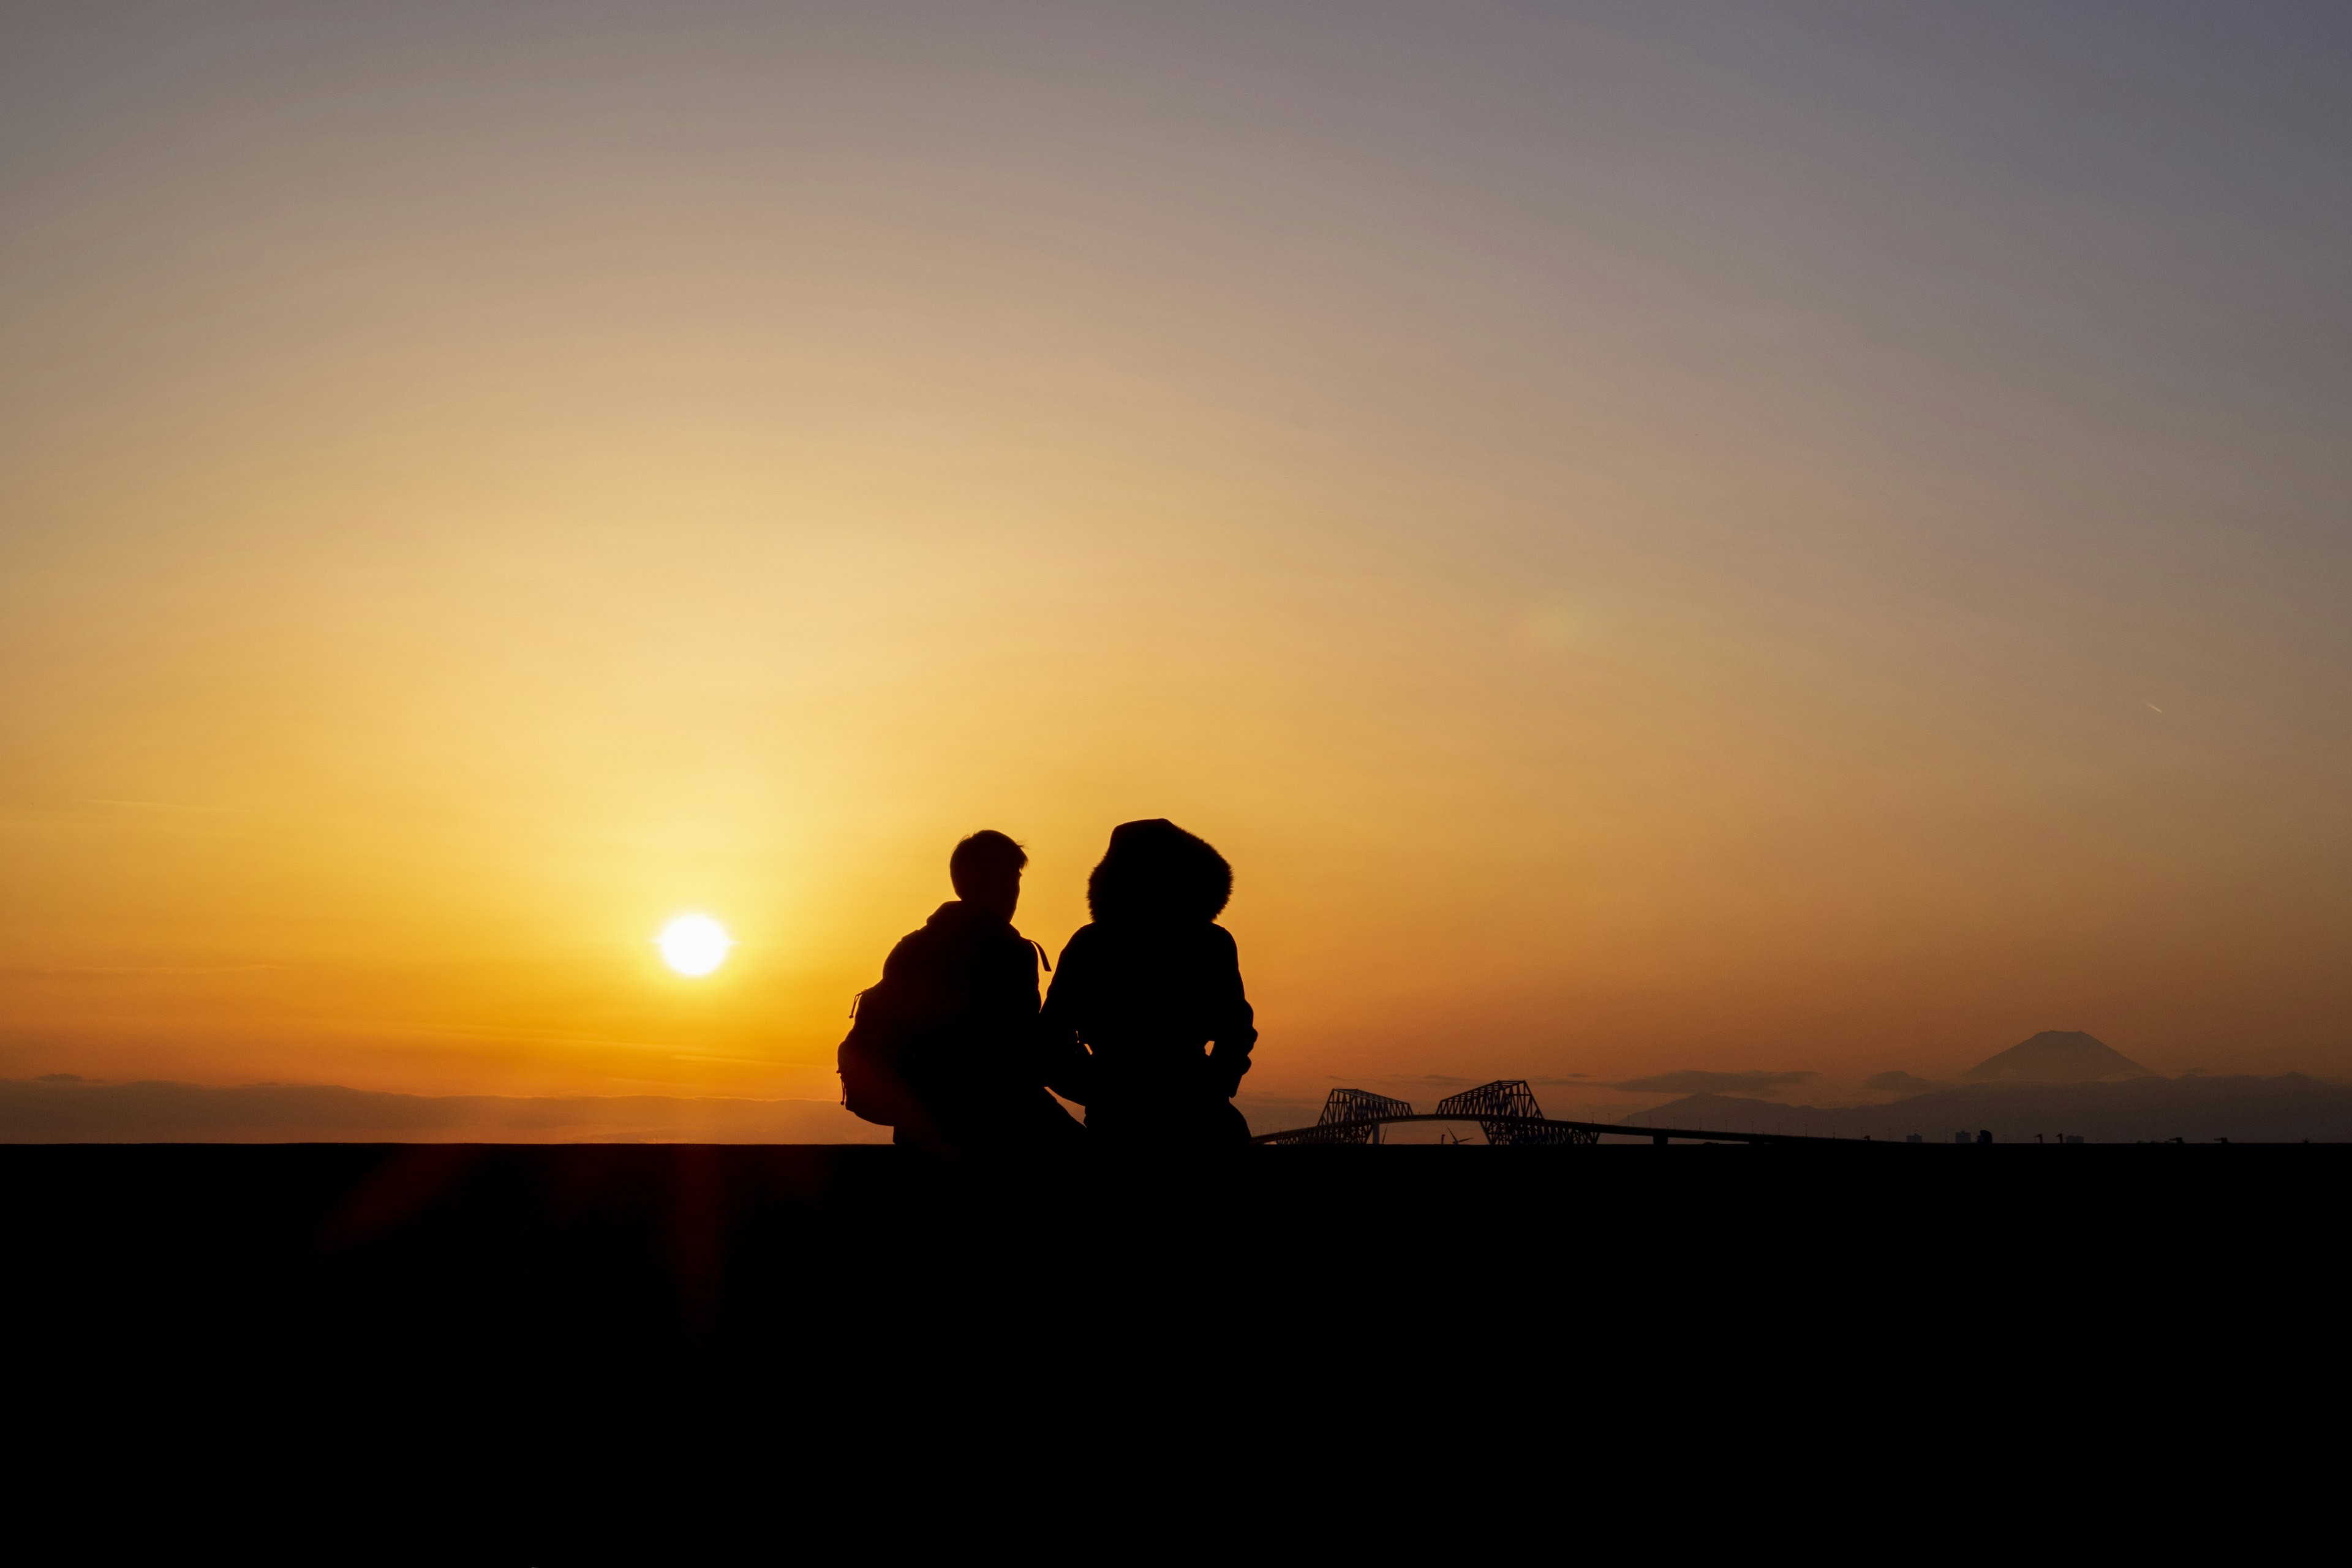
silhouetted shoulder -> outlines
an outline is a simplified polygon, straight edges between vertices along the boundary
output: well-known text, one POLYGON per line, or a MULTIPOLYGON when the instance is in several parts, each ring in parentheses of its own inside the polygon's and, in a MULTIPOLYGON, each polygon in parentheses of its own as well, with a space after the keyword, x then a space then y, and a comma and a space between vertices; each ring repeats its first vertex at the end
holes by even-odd
POLYGON ((921 970, 934 957, 933 951, 938 945, 936 932, 929 926, 916 929, 900 939, 891 949, 884 963, 883 976, 886 980, 895 980, 921 970))

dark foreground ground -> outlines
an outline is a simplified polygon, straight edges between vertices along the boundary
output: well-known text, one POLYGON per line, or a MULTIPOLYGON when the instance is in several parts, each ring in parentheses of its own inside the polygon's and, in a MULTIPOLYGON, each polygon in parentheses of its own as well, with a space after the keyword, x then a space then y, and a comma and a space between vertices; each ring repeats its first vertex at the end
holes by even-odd
MULTIPOLYGON (((1382 1445, 1528 1433, 1516 1462, 1567 1463, 1557 1445, 1664 1421, 1689 1445, 1737 1435, 1751 1470, 1815 1415, 1910 1435, 1989 1415, 2029 1427, 2124 1403, 2181 1410, 2221 1391, 2262 1342, 2209 1359, 2198 1350, 2256 1326, 2268 1345, 2335 1339, 2345 1161, 2331 1148, 1948 1147, 1246 1150, 1212 1158, 1033 1166, 948 1163, 872 1146, 0 1146, 0 1214, 16 1429, 47 1434, 44 1462, 117 1477, 226 1464, 289 1498, 355 1497, 383 1518, 465 1497, 508 1510, 510 1530, 578 1530, 583 1491, 617 1510, 691 1485, 822 1509, 824 1476, 1025 1468, 1027 1497, 1074 1489, 1097 1466, 1195 1485, 1211 1517, 1238 1505, 1246 1477, 1339 1466, 1350 1487, 1381 1487, 1382 1445), (558 1510, 517 1503, 551 1488, 572 1500, 558 1510)), ((1411 1486, 1437 1486, 1425 1449, 1411 1486)))

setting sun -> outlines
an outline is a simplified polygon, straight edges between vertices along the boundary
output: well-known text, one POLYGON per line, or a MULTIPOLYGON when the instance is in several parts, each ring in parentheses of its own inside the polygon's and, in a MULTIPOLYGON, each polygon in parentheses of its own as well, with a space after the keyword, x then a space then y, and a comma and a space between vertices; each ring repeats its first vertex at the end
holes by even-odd
POLYGON ((734 943, 723 926, 707 915, 690 914, 678 917, 668 923, 656 940, 667 963, 678 973, 689 976, 708 975, 722 964, 734 943))

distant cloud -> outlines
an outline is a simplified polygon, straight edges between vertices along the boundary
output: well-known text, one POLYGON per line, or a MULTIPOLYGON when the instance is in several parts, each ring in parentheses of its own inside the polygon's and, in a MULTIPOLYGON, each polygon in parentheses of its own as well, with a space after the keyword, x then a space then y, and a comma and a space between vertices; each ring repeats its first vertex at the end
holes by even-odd
POLYGON ((1906 1094, 1924 1093, 1949 1087, 1948 1084, 1918 1077, 1904 1070, 1890 1070, 1873 1075, 1864 1080, 1864 1087, 1875 1090, 1906 1094))
POLYGON ((101 1083, 69 1074, 48 1074, 35 1081, 0 1080, 0 1142, 870 1142, 887 1141, 890 1130, 858 1121, 836 1103, 651 1096, 582 1097, 411 1096, 329 1086, 259 1084, 219 1088, 165 1082, 101 1083))
POLYGON ((36 977, 97 975, 160 976, 205 975, 280 972, 290 966, 272 963, 241 963, 237 964, 176 965, 101 965, 12 966, 0 969, 0 974, 36 977))
POLYGON ((1720 1072, 1687 1069, 1611 1083, 1603 1086, 1628 1092, 1681 1094, 1762 1095, 1779 1087, 1801 1083, 1818 1075, 1811 1071, 1773 1071, 1720 1072))

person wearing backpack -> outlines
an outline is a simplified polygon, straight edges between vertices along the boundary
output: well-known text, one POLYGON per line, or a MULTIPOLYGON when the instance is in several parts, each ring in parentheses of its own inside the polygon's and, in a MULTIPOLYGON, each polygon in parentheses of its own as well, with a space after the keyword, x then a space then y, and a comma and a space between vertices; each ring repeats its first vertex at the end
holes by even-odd
POLYGON ((853 1029, 838 1053, 845 1106, 865 1120, 895 1127, 894 1142, 949 1149, 1034 1147, 1083 1142, 1085 1131, 1045 1090, 1038 1030, 1040 950, 1012 926, 1027 854, 1005 834, 984 829, 960 841, 950 858, 950 878, 957 896, 892 948, 877 984, 860 994, 853 1029))

